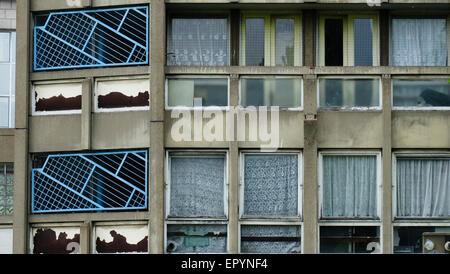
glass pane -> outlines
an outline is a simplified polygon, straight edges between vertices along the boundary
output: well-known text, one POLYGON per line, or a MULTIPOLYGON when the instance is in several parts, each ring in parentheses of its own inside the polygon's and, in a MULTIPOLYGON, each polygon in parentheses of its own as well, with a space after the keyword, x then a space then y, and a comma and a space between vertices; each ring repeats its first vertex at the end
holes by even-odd
POLYGON ((148 236, 149 230, 148 225, 107 225, 95 226, 95 253, 148 253, 148 236))
POLYGON ((11 35, 11 62, 14 63, 16 62, 16 32, 12 32, 11 35))
POLYGON ((34 109, 37 112, 48 111, 81 110, 82 84, 80 83, 62 83, 60 84, 36 84, 34 87, 35 104, 34 109))
POLYGON ((400 227, 394 227, 394 253, 449 253, 444 248, 445 243, 450 240, 450 227, 414 226, 405 227, 404 225, 400 227), (424 247, 423 243, 425 243, 430 240, 433 244, 432 248, 428 249, 424 247))
POLYGON ((241 226, 241 253, 301 253, 301 226, 269 226, 261 225, 259 226, 241 226))
POLYGON ((99 81, 97 85, 96 96, 97 94, 97 105, 98 109, 132 108, 133 107, 149 107, 149 79, 128 79, 126 80, 117 80, 99 81))
POLYGON ((187 156, 171 157, 170 178, 170 216, 195 217, 205 216, 216 217, 221 217, 225 216, 224 209, 224 165, 225 161, 224 156, 208 156, 187 156))
POLYGON ((244 216, 298 216, 298 155, 278 154, 271 155, 269 154, 245 154, 244 185, 244 216))
POLYGON ((325 66, 343 66, 343 24, 342 19, 325 19, 325 66))
POLYGON ((9 62, 10 60, 10 33, 4 32, 0 32, 0 62, 9 62))
POLYGON ((227 253, 227 229, 226 225, 167 225, 167 242, 166 251, 169 253, 227 253))
POLYGON ((0 97, 0 127, 8 127, 9 125, 9 99, 6 97, 0 97))
POLYGON ((433 217, 446 218, 450 217, 450 208, 449 204, 450 190, 450 158, 435 159, 415 158, 398 158, 396 170, 397 196, 397 216, 402 217, 433 217))
POLYGON ((168 40, 168 56, 167 61, 168 65, 197 66, 227 66, 229 57, 228 54, 228 26, 227 19, 209 19, 197 18, 193 19, 183 18, 173 18, 169 29, 168 40))
POLYGON ((10 113, 11 117, 11 128, 14 128, 15 126, 15 97, 13 96, 9 98, 11 98, 11 109, 10 113))
POLYGON ((10 64, 0 64, 0 95, 9 95, 10 93, 10 73, 11 67, 10 69, 10 64))
POLYGON ((392 19, 392 58, 391 63, 395 66, 447 66, 447 32, 446 19, 392 19))
POLYGON ((354 21, 354 66, 373 66, 373 19, 367 18, 355 18, 354 21))
POLYGON ((363 108, 380 106, 379 97, 379 79, 327 79, 323 78, 319 80, 319 106, 327 108, 334 107, 342 108, 351 107, 363 107, 363 108))
POLYGON ((381 253, 380 246, 380 236, 379 227, 367 227, 363 226, 345 227, 320 226, 320 253, 381 253))
POLYGON ((0 215, 13 215, 13 201, 14 187, 13 183, 14 179, 13 174, 13 164, 8 164, 0 163, 0 215))
POLYGON ((447 79, 393 79, 393 105, 401 107, 409 106, 418 107, 450 107, 450 84, 447 79))
POLYGON ((348 218, 357 217, 377 217, 377 204, 376 200, 377 194, 377 169, 376 156, 354 156, 332 155, 323 155, 322 183, 323 187, 322 217, 348 218))
POLYGON ((12 75, 11 79, 12 95, 15 95, 15 84, 16 76, 15 78, 16 72, 16 66, 17 65, 13 64, 11 66, 11 75, 12 75))
POLYGON ((241 81, 241 104, 244 106, 269 106, 292 107, 301 107, 301 79, 295 78, 263 79, 265 78, 255 79, 245 79, 244 77, 241 81))
POLYGON ((276 19, 275 40, 276 44, 275 49, 275 62, 277 66, 294 66, 294 19, 276 19))
POLYGON ((185 106, 190 107, 194 106, 194 101, 201 101, 201 106, 228 106, 228 79, 224 78, 173 78, 168 80, 168 106, 185 106))
POLYGON ((264 18, 247 18, 245 24, 246 28, 245 33, 245 66, 264 66, 264 61, 265 36, 265 25, 264 18))
POLYGON ((56 226, 54 227, 42 227, 38 228, 36 227, 31 229, 32 234, 31 245, 32 254, 80 254, 80 227, 60 227, 56 226))
POLYGON ((0 254, 13 254, 13 229, 7 228, 0 228, 0 254))

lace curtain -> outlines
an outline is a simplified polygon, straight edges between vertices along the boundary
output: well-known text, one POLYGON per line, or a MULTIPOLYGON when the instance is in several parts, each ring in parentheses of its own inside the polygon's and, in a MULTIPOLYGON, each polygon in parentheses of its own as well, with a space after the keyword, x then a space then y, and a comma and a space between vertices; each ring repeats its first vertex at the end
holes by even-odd
POLYGON ((170 216, 195 217, 209 216, 210 217, 220 217, 225 216, 224 209, 224 157, 220 156, 202 156, 200 157, 190 156, 171 157, 170 216))
POLYGON ((447 66, 447 54, 446 19, 392 19, 392 65, 397 66, 447 66))
POLYGON ((323 155, 323 200, 322 217, 375 217, 377 214, 376 192, 377 182, 377 169, 376 156, 361 156, 323 155))
POLYGON ((228 54, 228 36, 227 19, 204 19, 198 18, 194 19, 178 18, 173 18, 171 21, 168 43, 168 65, 189 66, 227 66, 229 57, 228 54))
POLYGON ((298 204, 298 156, 293 154, 257 155, 253 154, 245 155, 244 188, 244 216, 297 216, 298 204))
POLYGON ((399 158, 397 161, 396 179, 397 187, 397 216, 402 217, 444 217, 448 218, 450 214, 450 159, 405 159, 399 158))
POLYGON ((242 226, 241 229, 241 250, 242 253, 301 253, 301 238, 300 226, 264 226, 242 226), (256 240, 256 237, 277 237, 281 238, 286 237, 294 237, 298 240, 292 241, 272 241, 256 240))

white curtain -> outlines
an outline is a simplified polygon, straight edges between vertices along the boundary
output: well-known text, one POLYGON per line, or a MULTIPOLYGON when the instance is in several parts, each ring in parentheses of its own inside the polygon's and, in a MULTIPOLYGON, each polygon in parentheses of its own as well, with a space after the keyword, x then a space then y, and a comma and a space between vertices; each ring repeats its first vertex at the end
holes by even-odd
POLYGON ((204 216, 215 217, 220 217, 225 216, 224 209, 224 157, 208 157, 171 157, 171 177, 170 200, 170 216, 191 217, 200 217, 204 216))
POLYGON ((359 156, 323 155, 323 200, 322 217, 340 217, 344 218, 361 217, 377 217, 376 191, 377 185, 377 169, 376 156, 359 156))
POLYGON ((298 200, 298 156, 293 154, 292 155, 272 154, 274 155, 265 154, 257 155, 255 154, 245 155, 244 194, 244 215, 249 216, 297 216, 298 200))
POLYGON ((227 19, 206 19, 198 18, 194 19, 180 18, 175 18, 171 20, 171 30, 169 34, 167 60, 168 65, 189 66, 228 66, 228 36, 227 19))
POLYGON ((447 66, 447 54, 446 19, 392 19, 392 65, 397 66, 447 66))
POLYGON ((448 218, 450 215, 450 159, 411 159, 399 158, 397 161, 396 178, 397 186, 397 216, 402 217, 443 217, 448 218))

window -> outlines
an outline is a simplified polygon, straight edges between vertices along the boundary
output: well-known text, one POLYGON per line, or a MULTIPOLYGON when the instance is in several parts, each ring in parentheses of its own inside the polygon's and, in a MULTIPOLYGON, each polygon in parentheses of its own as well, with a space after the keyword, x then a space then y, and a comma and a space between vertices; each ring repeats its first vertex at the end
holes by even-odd
POLYGON ((426 155, 412 155, 400 154, 395 156, 394 167, 394 175, 395 189, 394 195, 396 218, 414 218, 418 219, 427 218, 450 218, 450 213, 449 198, 450 192, 450 157, 444 155, 440 156, 426 155))
POLYGON ((377 15, 354 15, 332 16, 324 15, 320 17, 319 24, 319 65, 324 66, 375 66, 379 65, 378 56, 378 19, 377 15))
POLYGON ((16 55, 15 51, 16 41, 16 32, 0 32, 0 78, 1 76, 0 85, 0 127, 13 128, 15 124, 15 61, 16 55))
POLYGON ((380 231, 379 227, 371 226, 320 226, 320 253, 381 253, 380 242, 380 231))
POLYGON ((371 77, 359 77, 349 78, 335 77, 330 76, 330 77, 319 77, 318 96, 319 108, 336 109, 358 109, 362 110, 381 109, 381 87, 379 78, 371 77))
POLYGON ((243 152, 241 156, 240 212, 241 253, 301 253, 301 190, 301 155, 296 152, 275 153, 243 152))
POLYGON ((38 225, 34 225, 31 229, 30 253, 35 254, 80 254, 80 227, 74 226, 66 226, 38 225))
POLYGON ((167 53, 167 64, 179 66, 229 66, 229 40, 228 19, 219 17, 215 18, 187 18, 171 17, 168 22, 167 53))
POLYGON ((111 9, 53 12, 46 14, 39 14, 35 16, 34 38, 34 71, 63 69, 133 65, 148 64, 148 39, 149 29, 148 6, 139 7, 117 8, 111 9))
POLYGON ((432 19, 422 18, 392 18, 391 55, 391 64, 394 66, 448 66, 447 37, 447 23, 445 18, 436 18, 432 19))
POLYGON ((133 210, 147 209, 147 195, 148 159, 146 150, 137 150, 135 151, 105 152, 99 153, 60 154, 44 156, 34 155, 32 174, 31 178, 32 186, 32 195, 31 209, 32 213, 76 212, 89 211, 133 210))
POLYGON ((203 76, 197 77, 171 77, 167 79, 167 108, 179 106, 190 107, 223 106, 228 106, 229 81, 228 78, 213 76, 207 77, 203 76))
POLYGON ((240 100, 242 106, 278 106, 288 108, 300 108, 302 105, 302 80, 299 78, 278 76, 280 77, 245 77, 241 78, 240 100))
POLYGON ((167 171, 168 185, 166 189, 166 217, 167 229, 166 252, 171 253, 222 253, 227 251, 227 217, 228 213, 227 174, 227 157, 224 152, 216 151, 206 152, 168 152, 167 161, 167 171))
POLYGON ((147 223, 127 223, 119 224, 101 223, 97 223, 94 228, 95 253, 148 253, 148 237, 149 229, 147 223))
POLYGON ((0 216, 13 216, 13 211, 14 177, 14 172, 12 163, 0 163, 0 216))
POLYGON ((319 175, 319 181, 320 187, 319 191, 321 199, 321 217, 325 219, 341 219, 358 218, 373 219, 379 217, 379 206, 381 182, 380 167, 380 154, 375 152, 360 153, 354 152, 343 153, 335 152, 321 152, 319 155, 320 170, 319 175))
POLYGON ((60 114, 77 114, 81 113, 82 89, 82 82, 70 81, 57 82, 53 81, 54 82, 35 82, 33 85, 31 100, 32 100, 32 114, 35 115, 60 114))
POLYGON ((415 107, 422 108, 450 108, 450 83, 447 78, 425 78, 421 79, 393 79, 393 87, 392 91, 393 95, 393 107, 398 109, 415 107))
POLYGON ((260 15, 246 14, 242 16, 241 33, 241 65, 250 66, 301 66, 301 32, 300 17, 295 15, 270 15, 266 14, 260 15))
POLYGON ((445 244, 450 241, 450 227, 441 226, 430 224, 417 224, 413 226, 394 226, 393 240, 394 242, 394 253, 450 253, 448 249, 445 248, 445 244))
POLYGON ((13 254, 13 229, 10 227, 1 227, 0 225, 0 254, 13 254))
POLYGON ((140 110, 149 110, 149 79, 145 77, 134 77, 132 78, 113 78, 97 79, 96 84, 95 96, 96 100, 95 108, 97 112, 121 111, 140 110))

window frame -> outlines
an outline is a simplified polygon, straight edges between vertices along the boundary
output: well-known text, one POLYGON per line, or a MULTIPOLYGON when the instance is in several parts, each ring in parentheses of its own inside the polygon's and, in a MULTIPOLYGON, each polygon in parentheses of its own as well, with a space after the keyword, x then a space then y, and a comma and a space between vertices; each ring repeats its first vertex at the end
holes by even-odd
POLYGON ((74 221, 73 222, 65 223, 34 223, 30 224, 28 233, 29 237, 27 248, 29 254, 34 254, 33 251, 34 247, 33 236, 33 230, 35 229, 44 228, 48 228, 65 229, 63 228, 78 229, 79 231, 80 239, 79 248, 80 246, 79 253, 75 253, 77 254, 81 254, 81 246, 82 244, 81 239, 83 232, 83 223, 74 221))
POLYGON ((383 217, 382 206, 383 208, 382 178, 383 174, 382 157, 381 151, 377 150, 349 150, 322 150, 318 152, 318 210, 319 224, 330 222, 334 225, 339 224, 345 225, 345 224, 353 226, 356 224, 370 224, 369 226, 376 224, 380 225, 383 217), (333 217, 323 217, 322 211, 323 207, 323 160, 323 156, 329 156, 327 155, 344 156, 376 156, 376 160, 377 168, 376 172, 377 176, 376 181, 376 204, 377 202, 376 210, 377 214, 373 217, 345 217, 341 218, 333 217))
POLYGON ((15 116, 15 84, 16 76, 15 78, 16 56, 11 55, 17 51, 15 51, 16 44, 13 44, 13 38, 12 40, 13 33, 15 37, 14 40, 15 43, 17 41, 17 37, 16 30, 0 30, 0 33, 7 33, 9 36, 9 41, 8 45, 9 45, 8 51, 9 55, 9 60, 5 62, 0 62, 0 64, 9 65, 9 93, 5 95, 0 94, 0 98, 8 98, 8 111, 7 109, 8 117, 8 123, 6 127, 0 126, 0 128, 14 128, 15 124, 12 117, 13 111, 15 116))
POLYGON ((320 111, 357 111, 361 112, 366 111, 381 111, 383 108, 383 94, 382 89, 381 76, 373 75, 361 76, 363 75, 339 75, 341 76, 333 75, 324 75, 317 78, 316 90, 317 98, 316 96, 317 104, 317 110, 320 111), (379 95, 378 106, 368 107, 353 106, 349 107, 342 106, 336 107, 328 107, 320 106, 320 79, 340 79, 344 80, 361 79, 374 79, 378 81, 378 93, 379 95))
MULTIPOLYGON (((280 110, 291 111, 303 111, 304 100, 303 83, 303 77, 301 74, 300 76, 296 75, 241 75, 239 78, 239 83, 238 92, 239 100, 238 107, 241 108, 246 108, 250 106, 243 106, 242 101, 243 97, 242 96, 242 79, 261 79, 265 80, 280 79, 293 79, 300 80, 299 86, 300 92, 300 106, 296 107, 284 107, 278 106, 280 110)), ((264 107, 262 106, 254 106, 257 107, 264 107)), ((267 106, 269 108, 274 106, 267 106)))
MULTIPOLYGON (((302 54, 303 56, 302 23, 302 16, 301 12, 289 13, 252 12, 241 12, 240 29, 240 41, 239 45, 240 49, 239 64, 241 66, 247 66, 245 61, 246 35, 246 19, 255 18, 264 18, 264 66, 260 67, 272 66, 276 66, 275 62, 276 40, 276 19, 294 19, 294 67, 303 65, 302 54)), ((289 67, 287 66, 278 66, 281 67, 289 67)))
MULTIPOLYGON (((428 106, 423 107, 413 106, 394 106, 394 81, 397 80, 424 80, 431 79, 429 80, 436 79, 450 79, 450 75, 446 76, 442 75, 424 75, 416 76, 407 75, 403 76, 393 76, 391 82, 391 102, 392 110, 395 111, 414 110, 421 111, 437 110, 435 111, 450 110, 450 106, 444 107, 440 106, 436 107, 428 106)), ((450 86, 450 82, 448 82, 449 87, 450 86)))
MULTIPOLYGON (((395 239, 395 232, 394 234, 395 228, 406 227, 438 227, 449 228, 450 230, 450 225, 447 220, 447 223, 441 222, 431 221, 433 222, 421 220, 416 220, 412 222, 407 221, 403 220, 402 221, 398 220, 397 221, 392 223, 392 225, 390 229, 392 242, 391 251, 392 254, 397 254, 399 253, 394 253, 394 249, 395 245, 394 241, 395 239)), ((424 253, 420 253, 418 254, 422 254, 424 253)))
POLYGON ((208 75, 203 74, 193 75, 171 75, 167 74, 165 78, 165 110, 230 110, 230 75, 212 75, 208 74, 208 75), (191 107, 185 106, 169 106, 169 79, 208 79, 211 78, 220 78, 227 79, 227 106, 200 106, 202 107, 195 106, 191 107))
MULTIPOLYGON (((12 220, 14 213, 14 180, 12 185, 13 189, 13 193, 12 198, 13 196, 13 214, 11 215, 7 214, 0 214, 0 229, 3 224, 8 224, 12 222, 12 220)), ((14 169, 15 167, 14 162, 0 162, 0 176, 5 176, 5 178, 8 173, 7 172, 7 165, 11 165, 12 167, 12 173, 14 177, 14 169)), ((5 197, 8 197, 8 195, 6 195, 6 187, 5 189, 5 197)), ((5 186, 7 186, 9 184, 6 182, 5 186)), ((6 213, 6 209, 5 212, 6 213)))

